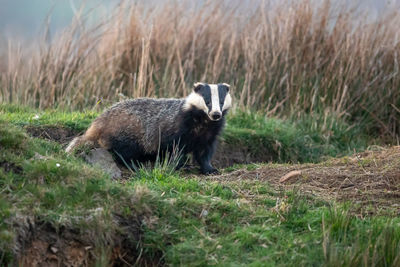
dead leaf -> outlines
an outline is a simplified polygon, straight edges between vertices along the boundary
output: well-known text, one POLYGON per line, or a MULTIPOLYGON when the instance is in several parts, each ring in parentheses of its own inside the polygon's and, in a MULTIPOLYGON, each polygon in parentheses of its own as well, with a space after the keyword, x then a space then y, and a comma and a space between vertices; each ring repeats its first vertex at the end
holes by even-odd
POLYGON ((279 181, 281 183, 283 183, 291 179, 299 177, 302 173, 301 171, 292 171, 288 173, 280 178, 279 181))

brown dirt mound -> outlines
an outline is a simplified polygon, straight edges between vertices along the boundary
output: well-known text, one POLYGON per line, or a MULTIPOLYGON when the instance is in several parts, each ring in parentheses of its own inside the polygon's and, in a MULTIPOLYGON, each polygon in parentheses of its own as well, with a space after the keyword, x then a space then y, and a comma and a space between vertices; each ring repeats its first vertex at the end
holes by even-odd
POLYGON ((34 137, 41 138, 57 142, 64 145, 68 144, 74 137, 78 135, 78 132, 65 127, 57 126, 26 126, 25 129, 28 133, 29 134, 34 137))
POLYGON ((400 146, 398 146, 376 151, 369 151, 353 155, 354 156, 335 159, 319 164, 302 164, 286 165, 270 164, 262 166, 254 170, 249 171, 242 169, 209 178, 220 181, 236 181, 244 180, 267 181, 275 188, 291 189, 296 188, 301 192, 319 197, 326 200, 351 201, 353 207, 365 213, 373 213, 380 210, 391 210, 400 215, 400 146), (300 171, 300 174, 293 172, 300 171))
POLYGON ((88 232, 83 230, 64 227, 64 226, 57 229, 50 223, 42 222, 37 219, 30 217, 19 216, 19 220, 13 224, 18 233, 17 242, 14 250, 19 266, 94 266, 100 256, 104 256, 103 258, 109 266, 131 266, 135 265, 144 266, 162 266, 161 253, 150 259, 143 255, 132 241, 137 240, 141 240, 141 222, 139 218, 133 217, 128 218, 114 214, 114 217, 120 228, 120 232, 110 236, 108 242, 101 247, 101 245, 93 242, 93 238, 88 232))
POLYGON ((0 161, 0 168, 4 170, 7 174, 7 172, 11 172, 18 173, 16 174, 22 173, 23 170, 22 167, 19 166, 12 162, 2 161, 0 161))
POLYGON ((56 230, 51 224, 38 222, 35 219, 21 216, 19 220, 15 225, 18 230, 17 246, 15 251, 18 256, 18 265, 23 266, 86 266, 94 260, 91 254, 92 247, 88 241, 80 235, 78 231, 73 231, 62 228, 56 230))
POLYGON ((235 164, 244 164, 264 162, 270 162, 274 160, 273 154, 264 153, 262 154, 258 153, 256 154, 251 151, 248 147, 229 144, 222 141, 219 141, 218 145, 212 160, 212 164, 217 168, 225 168, 231 166, 235 164))

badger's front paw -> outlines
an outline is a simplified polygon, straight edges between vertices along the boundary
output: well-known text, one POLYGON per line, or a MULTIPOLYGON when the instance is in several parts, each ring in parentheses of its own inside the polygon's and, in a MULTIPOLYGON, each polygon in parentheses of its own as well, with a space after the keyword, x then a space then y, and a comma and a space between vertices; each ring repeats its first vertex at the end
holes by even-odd
POLYGON ((218 170, 218 169, 211 167, 212 168, 203 169, 201 170, 202 174, 207 175, 221 174, 220 173, 218 170))

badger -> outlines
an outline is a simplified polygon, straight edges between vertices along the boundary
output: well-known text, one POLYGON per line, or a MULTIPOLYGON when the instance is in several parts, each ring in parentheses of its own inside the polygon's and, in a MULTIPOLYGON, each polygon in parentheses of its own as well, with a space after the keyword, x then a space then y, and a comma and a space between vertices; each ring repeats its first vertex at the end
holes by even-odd
POLYGON ((165 99, 143 98, 131 99, 116 103, 95 119, 83 135, 72 140, 66 149, 68 153, 72 151, 79 145, 88 142, 98 145, 114 154, 117 161, 130 162, 138 162, 155 161, 158 156, 177 147, 185 160, 187 154, 192 153, 194 159, 199 164, 201 173, 206 174, 215 174, 219 171, 211 165, 211 159, 215 150, 217 138, 225 125, 225 116, 233 103, 230 93, 230 85, 223 83, 217 84, 195 83, 193 90, 186 98, 178 99, 165 99))

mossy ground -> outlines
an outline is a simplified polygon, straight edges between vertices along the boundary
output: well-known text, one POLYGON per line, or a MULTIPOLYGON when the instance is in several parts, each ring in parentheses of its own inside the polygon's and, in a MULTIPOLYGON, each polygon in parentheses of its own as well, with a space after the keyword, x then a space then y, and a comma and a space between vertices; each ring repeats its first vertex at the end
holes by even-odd
MULTIPOLYGON (((79 131, 85 128, 95 114, 89 113, 76 115, 57 113, 48 116, 46 112, 38 114, 39 118, 27 123, 28 112, 18 110, 11 112, 3 107, 0 118, 0 258, 5 265, 24 262, 28 256, 34 259, 34 254, 30 248, 33 242, 54 246, 61 243, 52 243, 43 236, 51 229, 52 235, 66 242, 73 236, 77 247, 82 248, 82 262, 95 263, 101 266, 118 263, 130 263, 203 266, 210 265, 227 266, 240 265, 263 266, 323 265, 330 266, 398 266, 400 262, 400 220, 394 216, 377 214, 361 217, 353 213, 351 204, 341 203, 304 193, 300 190, 274 186, 266 179, 258 179, 257 175, 250 179, 226 179, 210 178, 169 170, 168 166, 151 169, 142 169, 122 181, 112 181, 107 175, 87 164, 79 158, 65 154, 61 145, 56 142, 30 137, 21 126, 31 123, 67 125, 68 121, 79 131), (24 221, 28 218, 31 222, 33 232, 40 225, 51 225, 40 230, 42 235, 33 235, 25 239, 24 221)), ((46 246, 46 251, 68 263, 63 251, 50 250, 46 246)), ((245 174, 247 170, 254 173, 259 166, 249 165, 238 168, 245 174)), ((270 169, 291 166, 274 164, 266 168, 270 169)), ((229 175, 228 169, 223 175, 229 175)))

